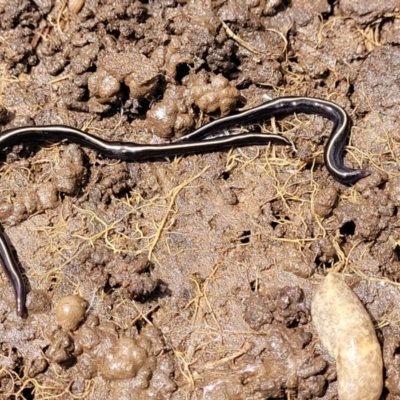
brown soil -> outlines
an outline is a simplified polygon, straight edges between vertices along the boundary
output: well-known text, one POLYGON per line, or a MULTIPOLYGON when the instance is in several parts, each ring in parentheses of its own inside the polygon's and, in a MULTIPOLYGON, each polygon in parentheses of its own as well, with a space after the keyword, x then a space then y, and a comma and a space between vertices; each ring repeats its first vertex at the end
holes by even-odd
POLYGON ((31 125, 67 124, 106 139, 158 144, 189 132, 212 119, 260 104, 271 96, 304 95, 333 100, 345 108, 354 122, 345 164, 369 169, 372 175, 349 188, 334 181, 321 162, 324 144, 332 126, 325 118, 299 115, 280 121, 268 121, 253 128, 283 134, 295 143, 296 150, 282 147, 248 147, 230 151, 138 163, 119 162, 70 143, 35 143, 7 148, 0 169, 0 220, 14 248, 29 286, 27 319, 16 316, 13 292, 4 274, 0 273, 0 397, 6 399, 202 399, 206 400, 279 399, 337 399, 336 366, 319 344, 310 317, 310 300, 326 272, 333 269, 348 275, 348 281, 372 317, 384 353, 385 399, 400 399, 400 318, 398 281, 400 277, 400 236, 397 210, 400 205, 400 135, 398 131, 400 110, 400 3, 393 0, 374 2, 367 0, 314 1, 300 0, 141 1, 125 0, 0 0, 0 122, 3 129, 31 125))

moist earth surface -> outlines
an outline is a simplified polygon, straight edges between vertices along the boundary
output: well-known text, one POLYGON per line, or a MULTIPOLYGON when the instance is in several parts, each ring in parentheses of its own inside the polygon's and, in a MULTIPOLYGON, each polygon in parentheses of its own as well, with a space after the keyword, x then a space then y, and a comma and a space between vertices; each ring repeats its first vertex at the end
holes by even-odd
POLYGON ((16 315, 14 294, 5 274, 0 273, 0 397, 6 399, 141 399, 172 400, 337 399, 336 364, 319 342, 310 317, 311 298, 328 271, 340 271, 370 314, 384 355, 384 399, 400 399, 399 261, 400 153, 400 1, 296 0, 145 1, 109 0, 0 0, 0 122, 2 130, 33 125, 69 125, 106 140, 156 144, 169 142, 212 120, 252 108, 272 98, 292 95, 316 97, 336 102, 348 112, 353 124, 344 163, 351 168, 367 168, 371 174, 350 187, 337 183, 324 167, 323 150, 333 124, 322 116, 298 114, 235 128, 230 134, 247 130, 284 135, 294 146, 253 146, 173 158, 124 163, 65 140, 49 142, 33 140, 3 150, 0 168, 0 221, 14 249, 28 290, 28 315, 23 320, 16 315))

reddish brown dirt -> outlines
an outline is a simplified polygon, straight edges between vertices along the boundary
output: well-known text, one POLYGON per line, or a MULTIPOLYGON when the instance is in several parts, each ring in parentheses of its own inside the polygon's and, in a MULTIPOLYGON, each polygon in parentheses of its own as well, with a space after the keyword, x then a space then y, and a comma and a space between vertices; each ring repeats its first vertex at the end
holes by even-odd
POLYGON ((343 106, 352 118, 353 127, 345 161, 348 166, 369 168, 371 175, 350 188, 339 184, 330 176, 322 162, 323 147, 333 125, 322 117, 298 115, 279 121, 268 121, 252 128, 286 135, 297 149, 263 146, 138 163, 119 162, 74 144, 34 142, 6 149, 0 168, 0 220, 15 250, 29 287, 27 319, 16 317, 13 292, 4 274, 0 273, 0 397, 6 399, 193 399, 216 400, 285 399, 337 399, 336 366, 319 344, 310 318, 310 303, 316 287, 328 270, 334 269, 348 275, 348 282, 372 316, 383 351, 385 372, 384 399, 400 399, 400 317, 398 281, 400 277, 398 208, 400 204, 400 95, 400 16, 397 1, 222 0, 218 1, 44 0, 0 1, 0 122, 2 130, 27 125, 67 124, 108 140, 158 144, 185 134, 207 122, 283 95, 305 95, 332 100, 343 106), (64 297, 76 295, 71 306, 64 297))

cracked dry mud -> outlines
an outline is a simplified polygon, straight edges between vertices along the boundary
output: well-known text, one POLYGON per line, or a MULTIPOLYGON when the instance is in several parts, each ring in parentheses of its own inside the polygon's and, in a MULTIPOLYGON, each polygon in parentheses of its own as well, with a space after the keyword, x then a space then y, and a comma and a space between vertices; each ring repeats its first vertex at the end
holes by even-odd
POLYGON ((283 120, 266 121, 244 128, 282 134, 295 143, 295 148, 263 146, 138 163, 118 162, 72 143, 30 143, 6 149, 0 167, 0 221, 14 248, 28 285, 28 317, 24 321, 16 316, 13 292, 4 274, 0 273, 0 399, 199 399, 210 400, 297 399, 337 399, 336 365, 320 345, 309 314, 312 296, 328 270, 341 271, 372 317, 384 355, 384 399, 400 399, 399 260, 400 154, 399 1, 258 0, 185 1, 83 0, 0 0, 0 129, 32 125, 64 124, 80 128, 106 140, 162 143, 185 134, 207 122, 283 95, 304 95, 332 100, 345 108, 354 123, 345 161, 348 166, 369 168, 371 175, 349 188, 334 181, 323 165, 322 150, 333 125, 321 116, 294 115, 283 120))

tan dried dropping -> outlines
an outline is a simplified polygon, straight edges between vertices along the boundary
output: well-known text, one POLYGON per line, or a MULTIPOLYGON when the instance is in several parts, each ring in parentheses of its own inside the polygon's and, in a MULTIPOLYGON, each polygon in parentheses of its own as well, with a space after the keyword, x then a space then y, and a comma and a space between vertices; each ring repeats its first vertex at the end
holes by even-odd
POLYGON ((338 395, 340 400, 379 400, 383 389, 383 364, 381 350, 370 316, 356 295, 345 282, 339 273, 330 273, 318 288, 312 301, 311 310, 312 320, 323 346, 327 349, 328 353, 336 360, 337 368, 338 395))
POLYGON ((70 12, 77 15, 82 8, 84 4, 85 0, 69 0, 68 3, 68 8, 70 12))

